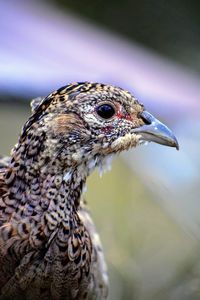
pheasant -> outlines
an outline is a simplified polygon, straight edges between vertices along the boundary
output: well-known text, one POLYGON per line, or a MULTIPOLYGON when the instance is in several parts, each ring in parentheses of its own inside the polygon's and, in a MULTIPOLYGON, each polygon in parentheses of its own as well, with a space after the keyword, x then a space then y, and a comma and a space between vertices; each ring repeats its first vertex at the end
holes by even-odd
POLYGON ((1 159, 0 168, 0 299, 49 299, 60 300, 85 299, 89 300, 100 299, 107 299, 108 291, 108 276, 101 245, 99 238, 82 195, 87 178, 96 167, 103 168, 107 166, 115 155, 150 140, 165 145, 178 148, 178 143, 174 135, 167 127, 152 116, 136 98, 127 91, 114 86, 97 83, 82 82, 67 85, 53 92, 45 98, 38 98, 32 101, 32 114, 24 126, 18 141, 9 158, 1 159))

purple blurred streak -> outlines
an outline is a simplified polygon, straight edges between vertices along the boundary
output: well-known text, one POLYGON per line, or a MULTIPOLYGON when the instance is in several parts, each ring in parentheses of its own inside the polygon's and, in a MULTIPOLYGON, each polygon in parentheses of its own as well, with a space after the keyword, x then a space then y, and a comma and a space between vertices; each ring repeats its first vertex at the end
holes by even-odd
POLYGON ((0 57, 0 92, 20 97, 30 97, 44 95, 61 86, 73 81, 99 81, 114 84, 128 89, 145 102, 146 106, 161 114, 179 116, 183 114, 187 114, 188 110, 195 112, 199 110, 200 78, 183 68, 139 46, 113 34, 102 30, 70 14, 65 14, 43 2, 19 0, 17 1, 11 0, 6 2, 0 1, 0 34, 1 38, 0 57))

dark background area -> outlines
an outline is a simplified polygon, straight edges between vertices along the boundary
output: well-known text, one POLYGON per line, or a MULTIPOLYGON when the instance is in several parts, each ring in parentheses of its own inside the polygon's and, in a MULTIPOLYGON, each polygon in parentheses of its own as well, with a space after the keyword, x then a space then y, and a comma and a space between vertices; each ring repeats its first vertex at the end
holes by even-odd
POLYGON ((103 0, 89 1, 60 0, 56 1, 52 1, 55 5, 59 4, 62 8, 68 11, 69 9, 105 27, 105 29, 112 29, 115 33, 123 35, 156 51, 182 63, 200 73, 200 56, 199 52, 200 46, 200 1, 196 0, 176 0, 172 1, 162 0, 142 0, 138 1, 124 0, 126 1, 117 0, 101 1, 103 0))

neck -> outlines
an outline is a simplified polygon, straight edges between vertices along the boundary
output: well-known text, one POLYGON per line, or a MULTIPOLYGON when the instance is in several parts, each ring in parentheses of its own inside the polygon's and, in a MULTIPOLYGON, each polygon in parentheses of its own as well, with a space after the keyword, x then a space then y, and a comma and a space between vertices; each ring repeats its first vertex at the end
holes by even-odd
POLYGON ((65 192, 65 202, 72 206, 74 210, 77 209, 79 205, 79 201, 83 184, 85 183, 88 172, 84 163, 77 165, 70 165, 70 163, 61 162, 61 156, 51 155, 50 151, 41 148, 36 150, 32 147, 26 147, 24 144, 20 145, 18 144, 13 151, 10 166, 7 172, 6 181, 10 188, 11 193, 21 202, 31 201, 31 197, 35 198, 37 194, 41 198, 49 199, 49 205, 53 197, 54 198, 65 192))
POLYGON ((25 138, 21 138, 13 151, 10 164, 5 175, 5 181, 9 187, 9 195, 7 195, 7 200, 8 216, 12 214, 15 224, 22 224, 23 219, 31 220, 29 231, 29 240, 31 237, 31 242, 34 247, 43 243, 44 239, 51 239, 52 233, 56 232, 60 227, 64 228, 66 232, 71 232, 80 227, 80 220, 77 212, 80 206, 80 200, 82 191, 87 177, 97 165, 101 169, 110 161, 110 157, 103 158, 105 156, 88 157, 87 161, 83 159, 84 155, 79 154, 65 145, 60 141, 51 139, 48 140, 44 132, 37 132, 33 134, 27 134, 25 138))
POLYGON ((77 211, 80 205, 80 199, 83 187, 86 181, 88 175, 88 171, 84 164, 70 164, 69 160, 62 160, 62 153, 57 155, 54 148, 57 147, 57 143, 50 145, 47 151, 47 141, 43 134, 43 138, 33 137, 17 144, 13 151, 10 164, 5 175, 5 180, 9 188, 8 202, 10 203, 9 215, 14 211, 14 218, 16 222, 21 220, 26 217, 34 219, 33 229, 37 228, 38 232, 42 230, 42 226, 46 228, 42 234, 48 237, 63 223, 66 229, 72 230, 72 227, 76 227, 78 222, 77 211))

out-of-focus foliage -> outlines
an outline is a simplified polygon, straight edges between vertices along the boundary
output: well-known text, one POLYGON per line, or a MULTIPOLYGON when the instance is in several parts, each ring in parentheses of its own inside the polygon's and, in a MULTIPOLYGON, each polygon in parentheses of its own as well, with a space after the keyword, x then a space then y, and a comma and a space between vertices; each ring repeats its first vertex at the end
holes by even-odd
POLYGON ((72 9, 74 12, 93 20, 107 28, 111 29, 118 33, 128 36, 128 37, 164 54, 168 55, 180 62, 187 64, 198 71, 200 71, 200 56, 199 52, 200 44, 200 2, 197 0, 186 1, 188 0, 176 0, 172 1, 162 0, 143 0, 139 1, 133 0, 112 0, 106 1, 98 0, 94 1, 90 0, 83 1, 79 0, 53 0, 56 5, 60 4, 65 9, 72 9))

